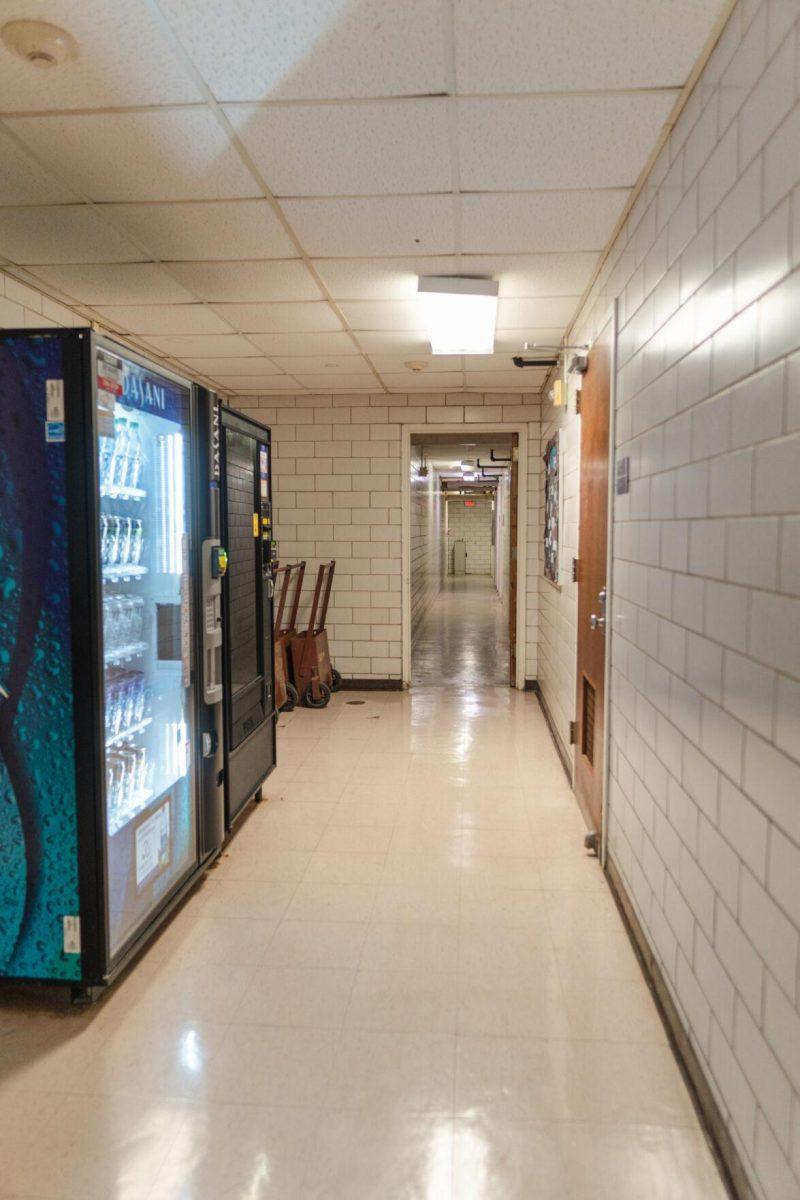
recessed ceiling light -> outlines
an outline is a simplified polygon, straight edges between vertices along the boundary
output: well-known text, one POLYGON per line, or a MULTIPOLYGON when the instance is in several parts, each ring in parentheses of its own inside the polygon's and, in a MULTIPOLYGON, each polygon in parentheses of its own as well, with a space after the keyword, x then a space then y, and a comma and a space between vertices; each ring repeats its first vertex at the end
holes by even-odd
POLYGON ((493 280, 452 277, 420 276, 418 280, 418 295, 433 355, 493 354, 499 284, 493 280))
POLYGON ((414 372, 418 373, 426 369, 428 365, 427 360, 411 360, 404 362, 404 366, 414 372))
POLYGON ((33 65, 40 68, 56 67, 77 58, 77 43, 71 34, 55 25, 43 21, 24 19, 17 19, 5 23, 0 30, 0 39, 11 52, 33 65))

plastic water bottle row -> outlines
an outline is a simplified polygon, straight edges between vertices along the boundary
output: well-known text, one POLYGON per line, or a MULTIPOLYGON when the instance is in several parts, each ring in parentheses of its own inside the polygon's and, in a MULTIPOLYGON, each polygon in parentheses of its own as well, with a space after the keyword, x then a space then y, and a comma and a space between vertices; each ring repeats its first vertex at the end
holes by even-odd
POLYGON ((143 450, 142 441, 137 420, 118 416, 114 422, 114 436, 100 438, 100 494, 105 495, 121 489, 135 489, 139 487, 143 464, 143 450))
POLYGON ((103 598, 103 628, 105 652, 106 657, 121 655, 128 649, 143 643, 145 602, 142 598, 128 595, 118 595, 103 598))
POLYGON ((111 834, 122 827, 139 809, 151 791, 153 775, 153 765, 149 760, 147 749, 141 746, 118 750, 106 756, 108 822, 111 834))
POLYGON ((149 696, 143 672, 112 667, 106 670, 106 706, 105 719, 106 739, 111 740, 140 725, 149 714, 149 696))
POLYGON ((103 514, 100 518, 101 552, 101 563, 103 567, 114 566, 140 566, 144 548, 144 531, 142 519, 103 514))

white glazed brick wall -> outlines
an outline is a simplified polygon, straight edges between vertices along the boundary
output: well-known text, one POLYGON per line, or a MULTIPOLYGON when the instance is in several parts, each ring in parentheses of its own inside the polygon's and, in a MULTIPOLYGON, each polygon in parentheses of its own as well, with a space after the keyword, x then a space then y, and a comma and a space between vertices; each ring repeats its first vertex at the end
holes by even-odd
POLYGON ((86 321, 73 311, 0 271, 0 328, 10 329, 23 328, 72 327, 86 325, 86 321))
MULTIPOLYGON (((610 849, 737 1146, 757 1197, 794 1200, 800 1195, 800 546, 800 6, 796 0, 741 0, 615 245, 573 332, 573 341, 593 340, 606 323, 614 297, 620 300, 616 450, 631 459, 631 494, 616 498, 612 654, 610 849)), ((543 583, 542 684, 553 711, 573 715, 575 675, 574 588, 550 595, 543 583)), ((549 408, 545 428, 560 419, 571 442, 566 489, 576 468, 577 425, 572 398, 566 416, 549 408)), ((569 521, 565 540, 574 546, 574 523, 569 521)))
POLYGON ((466 542, 466 574, 492 574, 492 522, 491 501, 487 498, 475 497, 472 507, 467 507, 463 500, 454 499, 447 502, 448 510, 448 544, 447 557, 449 574, 453 573, 453 547, 456 540, 460 539, 466 542))
POLYGON ((420 462, 420 454, 418 448, 412 446, 410 482, 411 518, 410 524, 411 598, 412 637, 430 606, 442 587, 443 565, 442 544, 444 523, 441 487, 438 473, 430 468, 427 477, 420 477, 417 472, 420 462))
POLYGON ((526 676, 537 677, 538 577, 541 571, 540 396, 526 393, 435 393, 381 394, 358 393, 337 395, 242 395, 232 401, 239 409, 272 427, 276 531, 282 560, 307 559, 307 580, 313 578, 318 562, 335 557, 337 566, 328 624, 333 660, 348 678, 402 678, 401 643, 401 432, 403 424, 430 426, 434 431, 446 424, 524 424, 528 434, 528 509, 526 633, 526 676))

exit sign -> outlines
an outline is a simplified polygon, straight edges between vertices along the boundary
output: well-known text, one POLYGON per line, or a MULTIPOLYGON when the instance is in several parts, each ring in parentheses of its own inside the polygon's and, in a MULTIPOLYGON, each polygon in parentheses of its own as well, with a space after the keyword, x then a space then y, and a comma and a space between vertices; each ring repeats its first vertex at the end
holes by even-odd
POLYGON ((474 506, 474 500, 465 500, 464 503, 465 507, 470 507, 474 506))

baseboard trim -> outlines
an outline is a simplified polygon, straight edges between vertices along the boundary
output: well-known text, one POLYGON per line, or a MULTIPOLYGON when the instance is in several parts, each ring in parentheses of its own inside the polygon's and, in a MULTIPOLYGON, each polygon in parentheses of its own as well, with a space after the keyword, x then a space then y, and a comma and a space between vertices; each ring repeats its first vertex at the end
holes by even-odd
POLYGON ((571 757, 558 732, 552 715, 537 680, 533 682, 535 686, 531 689, 536 694, 556 750, 571 787, 572 785, 572 772, 573 768, 571 757))
POLYGON ((748 1179, 740 1156, 703 1070, 699 1059, 684 1028, 660 967, 651 949, 612 857, 608 854, 605 872, 613 896, 634 949, 691 1096, 707 1141, 712 1152, 731 1200, 758 1200, 748 1179))
POLYGON ((343 678, 341 685, 342 690, 352 690, 399 691, 403 689, 402 679, 364 678, 343 678))

